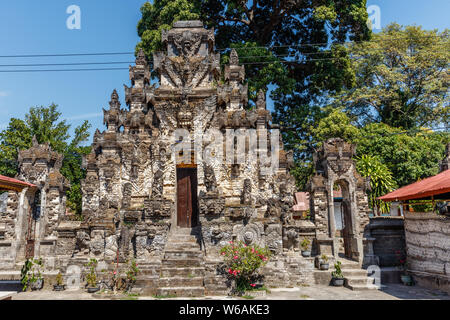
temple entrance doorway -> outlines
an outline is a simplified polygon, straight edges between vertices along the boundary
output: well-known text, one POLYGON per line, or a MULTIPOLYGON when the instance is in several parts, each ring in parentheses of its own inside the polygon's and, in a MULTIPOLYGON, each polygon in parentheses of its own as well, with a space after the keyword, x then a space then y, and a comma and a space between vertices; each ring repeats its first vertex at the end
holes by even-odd
POLYGON ((347 201, 343 201, 341 204, 342 215, 343 219, 343 225, 342 234, 344 245, 344 256, 351 259, 352 255, 352 250, 351 250, 353 234, 351 229, 352 225, 352 219, 347 201))
POLYGON ((197 167, 177 167, 177 227, 188 228, 197 226, 198 216, 197 186, 197 167))
POLYGON ((343 249, 344 258, 353 259, 354 253, 353 247, 354 243, 355 234, 354 229, 354 222, 351 205, 351 201, 349 189, 348 182, 344 180, 337 180, 334 186, 335 203, 339 208, 338 212, 335 212, 336 230, 336 235, 341 238, 341 250, 343 249))

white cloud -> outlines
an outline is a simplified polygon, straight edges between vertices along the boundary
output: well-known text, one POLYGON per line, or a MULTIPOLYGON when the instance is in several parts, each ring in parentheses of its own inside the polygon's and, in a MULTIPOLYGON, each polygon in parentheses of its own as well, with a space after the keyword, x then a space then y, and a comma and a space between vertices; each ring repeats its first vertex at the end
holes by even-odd
POLYGON ((97 118, 103 116, 103 113, 88 113, 86 114, 78 115, 70 117, 67 117, 66 120, 70 121, 84 119, 97 118))
POLYGON ((5 91, 0 91, 0 97, 5 97, 9 95, 9 93, 5 91))

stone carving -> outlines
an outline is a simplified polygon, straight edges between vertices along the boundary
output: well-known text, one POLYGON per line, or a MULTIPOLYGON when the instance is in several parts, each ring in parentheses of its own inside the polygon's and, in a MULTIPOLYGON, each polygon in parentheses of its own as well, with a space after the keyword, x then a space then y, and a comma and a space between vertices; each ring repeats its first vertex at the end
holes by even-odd
POLYGON ((213 167, 209 165, 206 165, 204 169, 205 183, 206 191, 209 192, 216 192, 217 190, 217 182, 215 177, 215 173, 213 167))
POLYGON ((270 224, 272 225, 268 225, 265 231, 265 240, 268 247, 272 252, 276 254, 282 252, 283 247, 282 234, 282 227, 278 224, 270 224))
POLYGON ((241 196, 241 204, 250 205, 252 204, 252 198, 251 196, 252 192, 252 188, 250 179, 245 179, 244 182, 243 190, 241 196))
POLYGON ((77 250, 81 252, 83 252, 89 249, 90 242, 90 238, 89 234, 85 231, 83 230, 79 230, 76 234, 76 240, 77 250))
POLYGON ((299 249, 298 248, 299 242, 299 234, 298 230, 294 227, 287 227, 283 229, 283 247, 289 250, 299 249))
POLYGON ((152 198, 162 198, 163 192, 163 178, 164 174, 162 170, 158 169, 155 173, 152 186, 152 198))
POLYGON ((236 225, 233 230, 233 232, 235 235, 237 240, 243 242, 248 245, 255 244, 261 244, 263 231, 263 226, 256 223, 250 223, 244 226, 242 225, 236 225))

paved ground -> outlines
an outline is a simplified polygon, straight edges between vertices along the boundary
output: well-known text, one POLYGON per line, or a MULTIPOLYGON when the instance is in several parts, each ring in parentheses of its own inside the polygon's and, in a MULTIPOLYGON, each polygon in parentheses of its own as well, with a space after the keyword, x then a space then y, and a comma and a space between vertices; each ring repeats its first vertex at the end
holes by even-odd
MULTIPOLYGON (((410 287, 399 284, 391 284, 384 287, 380 290, 353 291, 343 287, 321 286, 317 285, 294 288, 289 288, 271 289, 269 294, 264 297, 254 298, 257 299, 306 300, 390 300, 413 299, 444 300, 450 300, 450 296, 440 291, 427 289, 417 286, 410 287)), ((12 295, 12 300, 84 300, 101 299, 98 295, 89 294, 81 290, 79 291, 66 291, 60 292, 46 291, 18 293, 12 295)), ((114 296, 114 299, 154 300, 154 297, 140 297, 122 295, 118 296, 114 296)), ((242 299, 242 298, 220 296, 212 297, 197 298, 194 300, 227 300, 242 299)), ((111 296, 106 296, 103 299, 111 299, 111 296)), ((178 298, 183 300, 188 298, 178 298)))

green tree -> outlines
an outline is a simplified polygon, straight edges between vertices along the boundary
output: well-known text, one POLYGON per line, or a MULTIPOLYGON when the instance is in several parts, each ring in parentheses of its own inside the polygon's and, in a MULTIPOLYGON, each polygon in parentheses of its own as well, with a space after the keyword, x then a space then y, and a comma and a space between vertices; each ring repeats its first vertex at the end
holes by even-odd
POLYGON ((90 152, 90 147, 82 146, 82 143, 88 141, 90 124, 86 121, 81 125, 75 128, 74 134, 71 141, 69 132, 70 127, 65 120, 60 120, 61 114, 58 110, 57 105, 53 104, 48 107, 32 107, 26 115, 24 120, 20 119, 12 118, 9 123, 8 127, 0 133, 0 174, 13 177, 17 174, 18 170, 17 163, 18 151, 32 147, 32 137, 36 136, 38 143, 49 143, 52 149, 64 155, 61 173, 71 182, 71 187, 67 194, 67 205, 78 214, 81 213, 81 181, 85 176, 85 171, 81 169, 82 157, 90 152))
POLYGON ((401 128, 395 128, 382 123, 369 124, 362 128, 359 138, 354 140, 357 144, 357 152, 359 156, 364 154, 376 156, 387 166, 394 176, 396 184, 400 187, 430 176, 436 175, 439 170, 439 162, 444 158, 445 150, 445 146, 450 140, 450 132, 439 132, 424 128, 419 128, 415 131, 410 131, 406 132, 401 128))
MULTIPOLYGON (((310 129, 313 135, 311 146, 316 148, 329 138, 338 137, 357 145, 357 156, 360 157, 365 155, 376 158, 391 171, 396 186, 400 187, 430 176, 437 174, 439 169, 439 161, 443 159, 446 145, 450 140, 450 133, 434 131, 430 129, 422 128, 406 131, 401 128, 395 128, 383 123, 370 123, 359 129, 345 112, 335 109, 317 123, 315 127, 310 129)), ((301 166, 294 168, 293 172, 300 182, 306 182, 312 171, 311 159, 306 159, 301 166)))
POLYGON ((376 199, 392 191, 396 188, 396 184, 391 172, 386 165, 381 162, 377 157, 369 155, 362 155, 356 159, 357 171, 364 177, 370 177, 370 190, 368 193, 369 206, 377 212, 384 213, 388 213, 390 209, 389 203, 376 199))
POLYGON ((450 110, 448 89, 450 82, 449 78, 450 46, 450 35, 448 29, 440 33, 436 30, 427 31, 418 26, 411 26, 403 27, 395 23, 384 28, 382 32, 375 34, 370 42, 353 43, 349 48, 352 65, 356 75, 356 85, 350 89, 343 92, 336 100, 337 104, 344 105, 349 112, 357 116, 361 123, 374 122, 382 122, 394 127, 401 127, 405 129, 436 125, 448 124, 450 110))

